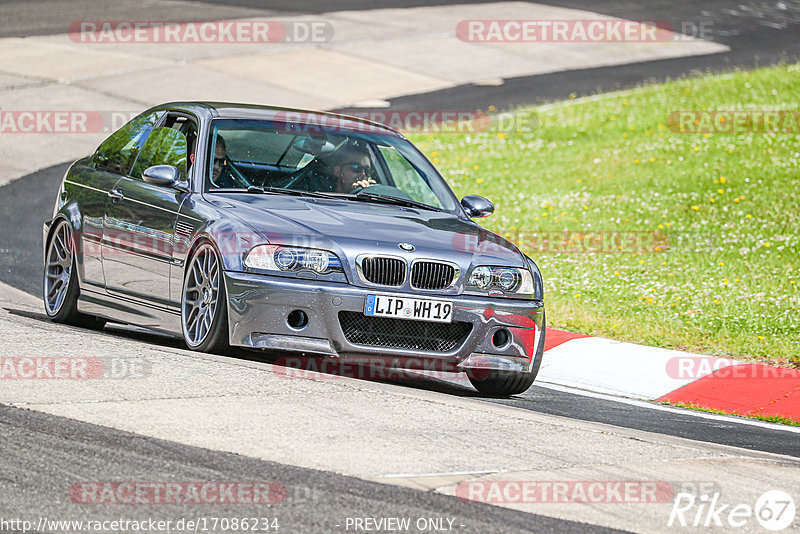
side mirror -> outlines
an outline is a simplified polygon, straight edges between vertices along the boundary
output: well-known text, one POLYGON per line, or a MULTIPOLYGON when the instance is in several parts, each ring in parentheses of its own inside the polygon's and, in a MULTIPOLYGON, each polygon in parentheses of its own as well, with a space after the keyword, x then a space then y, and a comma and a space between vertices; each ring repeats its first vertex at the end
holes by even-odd
POLYGON ((188 192, 188 189, 185 184, 179 181, 180 176, 180 172, 176 167, 169 165, 156 165, 147 168, 143 173, 142 177, 145 182, 152 185, 167 187, 172 187, 181 191, 188 192))
POLYGON ((467 195, 461 200, 461 204, 470 218, 480 218, 490 216, 494 211, 494 205, 487 199, 483 197, 475 195, 467 195))

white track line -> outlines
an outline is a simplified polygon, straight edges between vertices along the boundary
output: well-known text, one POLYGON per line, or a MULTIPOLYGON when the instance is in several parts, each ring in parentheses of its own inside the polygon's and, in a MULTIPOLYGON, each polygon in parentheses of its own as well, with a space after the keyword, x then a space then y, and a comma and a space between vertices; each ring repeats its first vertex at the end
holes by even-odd
POLYGON ((621 403, 643 408, 697 417, 712 420, 752 426, 774 430, 800 434, 800 427, 767 422, 738 416, 725 415, 674 407, 668 405, 656 404, 652 401, 646 401, 614 396, 545 382, 535 381, 533 385, 553 390, 593 398, 621 403))

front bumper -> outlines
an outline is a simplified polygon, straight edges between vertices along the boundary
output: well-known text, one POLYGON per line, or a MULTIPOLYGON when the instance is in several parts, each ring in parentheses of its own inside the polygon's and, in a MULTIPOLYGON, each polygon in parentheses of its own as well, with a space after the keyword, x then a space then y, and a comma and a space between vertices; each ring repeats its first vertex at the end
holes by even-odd
POLYGON ((535 354, 541 354, 544 342, 543 320, 545 307, 541 301, 461 296, 429 296, 450 300, 454 303, 453 322, 471 323, 471 330, 463 341, 447 353, 358 344, 348 341, 339 319, 339 311, 363 313, 366 295, 372 293, 404 295, 410 298, 420 298, 424 295, 393 291, 389 288, 363 288, 341 283, 225 271, 224 278, 228 301, 229 336, 231 345, 274 350, 285 350, 332 357, 390 360, 419 359, 440 364, 444 370, 497 369, 527 373, 534 367, 535 354), (302 329, 290 327, 287 317, 295 310, 304 311, 308 318, 308 324, 302 329), (501 328, 510 333, 509 339, 498 348, 491 339, 501 328))

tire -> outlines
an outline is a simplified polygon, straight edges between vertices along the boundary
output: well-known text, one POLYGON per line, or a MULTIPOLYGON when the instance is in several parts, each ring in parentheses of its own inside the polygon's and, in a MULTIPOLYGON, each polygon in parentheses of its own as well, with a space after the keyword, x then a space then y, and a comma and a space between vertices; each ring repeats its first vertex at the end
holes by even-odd
MULTIPOLYGON (((482 394, 498 397, 506 397, 523 393, 529 389, 537 376, 543 355, 544 345, 544 338, 543 336, 536 352, 531 370, 527 372, 513 372, 497 370, 476 369, 468 371, 467 375, 473 386, 482 394)), ((542 323, 542 337, 545 332, 546 319, 543 314, 542 323)))
POLYGON ((77 274, 75 252, 75 245, 72 235, 72 229, 68 221, 60 220, 49 237, 44 259, 43 286, 43 299, 47 315, 53 322, 83 327, 99 329, 105 325, 106 320, 78 312, 77 307, 78 298, 80 291, 77 274))
POLYGON ((222 266, 219 255, 210 243, 204 241, 193 252, 184 276, 181 300, 181 322, 184 341, 191 350, 208 353, 220 353, 229 348, 228 333, 227 298, 222 275, 222 266))

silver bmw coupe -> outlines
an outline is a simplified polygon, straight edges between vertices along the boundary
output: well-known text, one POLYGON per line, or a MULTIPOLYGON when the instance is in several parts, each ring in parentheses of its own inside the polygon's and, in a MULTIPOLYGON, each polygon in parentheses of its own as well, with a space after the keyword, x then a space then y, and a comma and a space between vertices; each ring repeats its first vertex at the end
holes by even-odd
POLYGON ((469 195, 459 201, 432 164, 401 134, 380 124, 337 114, 238 104, 192 102, 164 104, 140 114, 108 138, 91 155, 74 162, 62 180, 51 220, 45 222, 43 298, 48 316, 57 322, 100 328, 108 321, 137 325, 181 337, 190 349, 218 353, 231 346, 335 358, 365 358, 390 363, 413 357, 436 368, 466 372, 472 384, 483 394, 503 396, 521 393, 532 385, 541 363, 546 333, 542 277, 535 263, 505 239, 478 226, 472 219, 490 215, 495 207, 485 198, 469 195))

